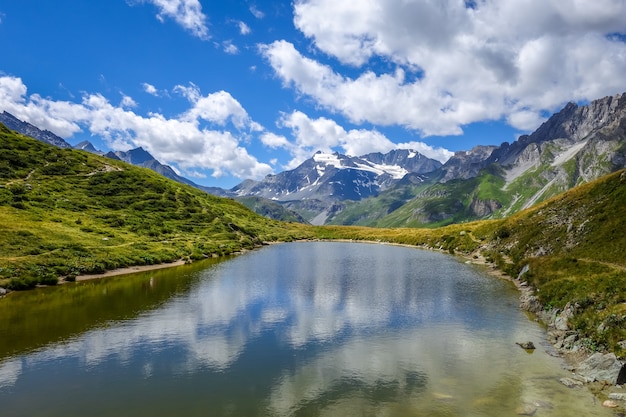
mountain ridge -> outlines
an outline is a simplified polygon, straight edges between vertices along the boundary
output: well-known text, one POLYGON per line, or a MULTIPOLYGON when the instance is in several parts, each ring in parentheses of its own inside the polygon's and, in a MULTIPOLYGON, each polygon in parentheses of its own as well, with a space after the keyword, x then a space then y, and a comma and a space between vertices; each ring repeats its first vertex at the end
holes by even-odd
POLYGON ((626 94, 618 94, 593 101, 587 105, 579 106, 571 102, 552 116, 533 133, 522 136, 513 143, 504 142, 499 146, 478 146, 468 151, 457 152, 438 170, 430 175, 429 183, 418 190, 401 182, 379 196, 395 206, 393 211, 386 214, 380 213, 370 216, 364 215, 376 202, 366 200, 351 205, 346 211, 328 220, 332 224, 357 224, 384 227, 434 227, 457 222, 471 221, 476 219, 505 217, 576 186, 585 183, 626 166, 626 94), (392 197, 401 194, 402 199, 392 197), (360 219, 356 223, 348 219, 360 219))
MULTIPOLYGON (((277 203, 288 211, 283 218, 292 218, 294 212, 302 219, 316 225, 330 224, 363 225, 382 227, 435 227, 451 223, 508 216, 566 190, 626 166, 626 94, 615 94, 581 105, 569 103, 549 118, 531 134, 522 136, 512 143, 504 142, 498 146, 479 145, 469 150, 457 152, 443 164, 410 150, 396 149, 385 154, 373 153, 357 157, 338 154, 317 153, 292 170, 269 175, 259 181, 245 180, 228 190, 217 187, 204 187, 178 175, 171 167, 162 164, 141 148, 126 152, 111 152, 107 155, 147 167, 167 177, 216 195, 239 199, 263 213, 277 213, 277 203), (264 200, 268 207, 261 207, 264 200)), ((90 144, 81 143, 88 150, 90 144)))

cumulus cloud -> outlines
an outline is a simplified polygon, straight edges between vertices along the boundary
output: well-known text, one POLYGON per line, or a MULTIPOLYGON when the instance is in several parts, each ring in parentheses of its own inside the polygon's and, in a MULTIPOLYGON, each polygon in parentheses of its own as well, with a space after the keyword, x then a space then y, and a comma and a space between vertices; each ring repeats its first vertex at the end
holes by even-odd
POLYGON ((0 76, 0 110, 6 110, 22 120, 67 138, 84 129, 90 133, 104 138, 113 150, 126 150, 140 146, 147 150, 162 162, 174 165, 196 176, 199 170, 210 169, 214 178, 229 174, 241 178, 260 178, 272 172, 272 168, 267 164, 260 162, 241 145, 242 138, 246 139, 246 135, 238 136, 221 128, 229 123, 247 132, 260 130, 260 125, 252 121, 243 107, 229 94, 222 91, 204 96, 194 84, 187 87, 179 86, 175 89, 183 94, 190 100, 191 108, 178 117, 168 118, 155 112, 146 116, 139 115, 128 108, 129 98, 124 98, 119 106, 115 106, 101 94, 85 94, 80 103, 44 99, 35 94, 27 95, 27 88, 19 77, 0 76), (200 121, 208 122, 208 127, 202 128, 200 121))
POLYGON ((130 3, 147 3, 155 5, 159 11, 157 15, 157 19, 162 22, 167 18, 173 19, 177 23, 195 36, 203 40, 209 39, 209 32, 206 23, 206 17, 202 11, 202 6, 198 0, 130 0, 130 3))
POLYGON ((332 152, 338 150, 345 155, 360 156, 370 153, 377 152, 386 153, 396 148, 416 150, 428 157, 444 162, 452 156, 451 152, 441 148, 435 148, 420 142, 411 142, 399 144, 395 144, 383 134, 375 130, 359 129, 352 129, 347 131, 333 120, 322 117, 313 120, 301 111, 295 111, 289 114, 284 114, 280 122, 280 126, 290 128, 295 139, 295 143, 290 143, 279 139, 264 141, 267 146, 282 147, 290 151, 293 157, 287 167, 293 169, 317 151, 332 152))
POLYGON ((220 91, 203 97, 198 87, 192 83, 188 86, 177 85, 174 89, 174 91, 182 93, 194 106, 181 117, 187 121, 196 121, 201 119, 207 121, 223 126, 230 120, 236 128, 241 129, 250 126, 256 129, 246 111, 237 100, 232 97, 227 91, 220 91))
POLYGON ((556 110, 567 101, 589 100, 623 91, 626 80, 626 44, 612 33, 626 33, 626 3, 621 0, 506 0, 484 0, 471 3, 455 0, 371 0, 357 4, 339 4, 333 0, 297 0, 294 4, 294 25, 311 41, 316 49, 332 59, 323 63, 304 55, 290 42, 279 40, 261 47, 262 54, 285 85, 310 98, 328 110, 341 113, 354 123, 368 122, 380 125, 400 125, 426 135, 462 134, 462 126, 478 121, 504 120, 520 130, 532 130, 542 119, 542 113, 556 110), (347 67, 351 76, 342 75, 343 67, 347 67))

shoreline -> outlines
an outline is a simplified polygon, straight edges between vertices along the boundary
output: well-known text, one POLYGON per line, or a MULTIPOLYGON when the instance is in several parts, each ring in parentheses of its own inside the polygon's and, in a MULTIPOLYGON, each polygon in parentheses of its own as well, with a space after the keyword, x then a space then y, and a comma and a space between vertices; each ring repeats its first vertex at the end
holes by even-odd
MULTIPOLYGON (((103 273, 95 274, 85 274, 76 276, 75 282, 92 280, 136 273, 173 267, 180 266, 187 264, 187 262, 181 259, 170 263, 165 263, 149 265, 141 265, 115 269, 107 271, 103 273)), ((65 280, 59 282, 59 284, 70 282, 65 280)))

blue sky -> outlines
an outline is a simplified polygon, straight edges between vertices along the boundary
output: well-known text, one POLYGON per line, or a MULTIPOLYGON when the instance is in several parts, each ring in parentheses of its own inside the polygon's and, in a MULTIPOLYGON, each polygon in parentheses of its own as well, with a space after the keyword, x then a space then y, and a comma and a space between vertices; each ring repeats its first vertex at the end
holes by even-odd
POLYGON ((102 150, 126 150, 140 146, 199 184, 229 188, 248 178, 258 178, 295 167, 318 150, 356 155, 407 147, 444 162, 454 151, 515 140, 520 134, 531 132, 569 101, 582 102, 626 92, 626 0, 367 0, 340 3, 335 0, 258 1, 236 0, 0 0, 0 109, 65 138, 71 145, 87 139, 102 150))

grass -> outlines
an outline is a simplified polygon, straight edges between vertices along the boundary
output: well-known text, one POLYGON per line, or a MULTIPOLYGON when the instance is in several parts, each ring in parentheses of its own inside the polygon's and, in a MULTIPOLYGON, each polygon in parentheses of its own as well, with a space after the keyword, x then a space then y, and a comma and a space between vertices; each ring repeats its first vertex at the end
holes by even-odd
POLYGON ((4 129, 0 129, 0 229, 0 285, 13 289, 30 288, 38 284, 53 284, 57 277, 71 277, 85 273, 96 273, 127 266, 170 262, 180 259, 196 259, 227 254, 261 245, 264 241, 291 240, 311 236, 305 228, 296 224, 273 221, 255 214, 237 202, 212 196, 194 188, 171 181, 151 171, 80 151, 58 149, 4 129))

